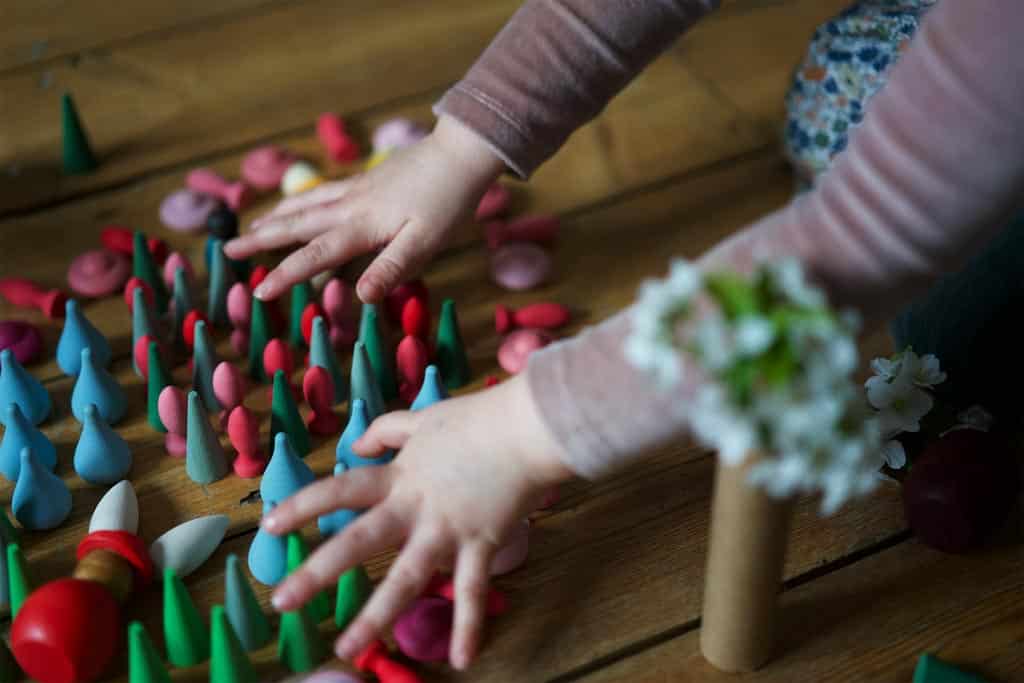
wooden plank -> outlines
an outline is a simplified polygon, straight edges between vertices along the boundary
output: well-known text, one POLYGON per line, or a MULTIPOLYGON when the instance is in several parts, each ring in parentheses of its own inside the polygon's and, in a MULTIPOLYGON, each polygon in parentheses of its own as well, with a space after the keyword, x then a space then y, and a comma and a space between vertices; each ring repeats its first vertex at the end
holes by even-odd
MULTIPOLYGON (((713 96, 679 64, 668 59, 658 62, 597 121, 574 136, 563 151, 527 185, 515 183, 516 209, 565 213, 672 175, 686 172, 715 161, 747 152, 762 144, 761 135, 713 96)), ((133 226, 165 239, 176 249, 182 249, 201 270, 202 240, 163 228, 157 219, 160 202, 184 181, 177 170, 119 189, 21 217, 0 221, 0 234, 5 236, 0 258, 0 272, 33 278, 50 286, 65 286, 66 269, 72 255, 98 245, 98 230, 110 223, 133 226), (43 250, 41 244, 61 246, 43 250)), ((90 302, 85 309, 88 316, 115 344, 115 354, 126 355, 128 322, 125 308, 118 297, 90 302)), ((327 163, 315 139, 306 134, 281 138, 278 142, 318 162, 331 176, 345 175, 355 170, 327 163)), ((356 127, 368 131, 387 118, 402 114, 429 122, 429 99, 355 121, 356 127)), ((0 300, 0 317, 20 317, 41 324, 52 350, 59 335, 59 327, 30 312, 16 310, 0 300)), ((241 153, 223 157, 212 165, 226 175, 237 175, 241 153)), ((462 246, 479 239, 476 227, 467 225, 456 239, 462 246)), ((246 220, 273 206, 276 194, 247 211, 246 220)), ((35 368, 42 378, 60 374, 51 360, 35 368)))
MULTIPOLYGON (((314 117, 324 109, 337 109, 350 114, 392 100, 428 93, 430 100, 463 72, 518 3, 453 0, 432 4, 430 12, 413 13, 409 0, 392 0, 387 3, 341 3, 316 0, 277 7, 219 25, 174 33, 53 68, 46 88, 40 88, 38 73, 13 74, 0 80, 5 96, 0 107, 6 135, 0 138, 0 167, 9 169, 0 212, 28 207, 128 181, 132 177, 220 151, 231 151, 289 129, 309 131, 314 117), (72 90, 105 164, 96 174, 63 178, 54 169, 60 151, 56 109, 61 91, 72 90), (41 113, 53 112, 52 125, 39 125, 41 113)), ((612 105, 620 115, 655 106, 660 116, 646 125, 610 130, 599 125, 577 134, 614 148, 608 161, 578 169, 577 182, 608 176, 613 178, 653 163, 646 154, 670 145, 684 161, 692 150, 689 146, 675 147, 682 133, 706 133, 717 139, 720 127, 742 140, 749 140, 749 130, 739 130, 734 111, 717 112, 718 122, 689 94, 693 78, 683 70, 665 81, 645 77, 633 84, 632 104, 612 105)), ((793 50, 792 33, 808 33, 816 13, 757 6, 747 12, 726 12, 696 28, 663 62, 677 61, 695 45, 730 45, 720 50, 723 56, 747 49, 735 37, 754 34, 767 52, 793 50)), ((782 82, 792 64, 760 58, 742 62, 743 69, 755 83, 782 82)), ((808 0, 787 0, 782 7, 801 8, 815 4, 808 0)), ((760 130, 761 141, 775 141, 776 131, 760 130)))
POLYGON ((1024 548, 1018 537, 1009 543, 964 557, 939 554, 913 539, 783 594, 778 658, 758 673, 738 677, 715 671, 699 654, 699 631, 691 631, 580 679, 589 683, 633 682, 637 683, 746 680, 768 682, 813 681, 817 682, 862 681, 904 683, 910 680, 918 656, 926 650, 953 664, 994 681, 1020 680, 1024 675, 1024 652, 1019 645, 1024 636, 1024 574, 1019 570, 1024 559, 1024 548))
POLYGON ((172 3, 142 2, 122 4, 113 11, 104 11, 100 2, 59 2, 55 0, 7 0, 4 8, 3 21, 0 25, 0 72, 42 63, 47 63, 83 50, 98 50, 112 43, 150 39, 155 31, 181 30, 186 26, 200 22, 208 24, 222 22, 225 17, 239 12, 250 11, 275 0, 224 0, 214 3, 197 0, 182 0, 172 3))
POLYGON ((74 64, 52 64, 43 88, 36 72, 16 72, 0 78, 0 119, 5 121, 5 135, 0 138, 0 168, 17 167, 17 172, 6 174, 7 191, 0 200, 0 213, 123 182, 137 175, 222 150, 236 149, 285 130, 310 129, 317 114, 325 110, 358 111, 404 97, 434 91, 459 77, 518 4, 510 0, 481 3, 470 0, 449 0, 433 3, 428 13, 412 0, 367 3, 312 0, 271 6, 266 12, 239 15, 224 23, 158 35, 149 40, 117 46, 101 53, 87 53, 74 64), (65 177, 58 172, 59 146, 58 104, 62 91, 72 91, 101 161, 101 168, 90 175, 65 177))
POLYGON ((792 2, 781 2, 774 0, 759 0, 755 2, 737 2, 703 22, 701 27, 676 46, 674 52, 717 93, 725 97, 746 115, 760 123, 766 132, 779 136, 784 113, 784 96, 790 85, 792 71, 804 57, 812 34, 816 27, 850 5, 849 0, 799 0, 792 2))

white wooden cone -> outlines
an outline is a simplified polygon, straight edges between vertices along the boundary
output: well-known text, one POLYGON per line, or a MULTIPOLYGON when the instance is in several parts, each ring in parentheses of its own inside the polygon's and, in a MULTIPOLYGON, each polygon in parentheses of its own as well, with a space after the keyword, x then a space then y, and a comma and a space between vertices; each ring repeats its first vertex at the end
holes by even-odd
POLYGON ((162 570, 173 569, 178 576, 183 578, 199 568, 216 550, 225 536, 229 523, 229 517, 225 515, 213 515, 194 519, 173 528, 162 535, 150 547, 150 554, 155 564, 162 570))
POLYGON ((134 534, 138 534, 139 516, 138 502, 135 492, 129 480, 122 480, 107 491, 98 503, 90 520, 89 533, 100 531, 124 531, 134 534))

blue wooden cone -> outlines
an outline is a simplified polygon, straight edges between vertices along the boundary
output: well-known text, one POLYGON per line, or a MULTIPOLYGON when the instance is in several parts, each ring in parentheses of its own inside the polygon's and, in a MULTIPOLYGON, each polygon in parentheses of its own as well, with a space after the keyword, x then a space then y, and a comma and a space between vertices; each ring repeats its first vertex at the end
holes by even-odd
MULTIPOLYGON (((347 509, 339 509, 331 512, 318 518, 318 528, 322 536, 327 537, 339 532, 359 517, 362 511, 351 510, 347 509)), ((334 468, 334 476, 339 476, 347 470, 344 464, 336 464, 334 468)))
POLYGON ((381 465, 386 464, 394 459, 394 453, 390 451, 377 458, 364 458, 354 453, 351 449, 351 445, 365 433, 371 421, 365 403, 362 399, 354 399, 351 404, 349 420, 336 446, 336 463, 343 465, 347 469, 364 466, 381 465))
POLYGON ((58 365, 67 376, 78 376, 81 366, 81 351, 85 348, 92 348, 95 362, 104 368, 108 367, 111 359, 111 351, 107 340, 91 323, 82 312, 74 299, 69 299, 66 303, 65 323, 57 346, 56 357, 58 365))
POLYGON ((0 443, 0 474, 12 482, 16 482, 20 471, 21 453, 24 448, 30 448, 40 462, 51 470, 55 468, 57 460, 56 450, 52 442, 25 417, 16 403, 9 403, 5 411, 6 430, 0 443))
MULTIPOLYGON (((52 406, 50 395, 39 381, 21 366, 10 349, 4 349, 0 354, 0 408, 13 403, 19 406, 24 417, 34 424, 40 424, 49 416, 52 406)), ((6 423, 6 409, 0 412, 0 422, 6 423)))
POLYGON ((72 503, 71 493, 61 478, 57 476, 46 467, 34 456, 28 447, 21 451, 21 465, 18 480, 13 493, 12 507, 15 517, 24 528, 32 530, 45 530, 54 528, 66 520, 71 511, 72 503))
POLYGON ((195 390, 188 393, 186 448, 186 472, 191 479, 201 485, 210 484, 225 477, 229 468, 226 456, 218 438, 211 426, 206 412, 195 390))
MULTIPOLYGON (((248 563, 250 571, 255 579, 265 585, 276 585, 284 578, 287 572, 287 537, 272 535, 260 527, 251 544, 248 555, 248 563)), ((274 505, 265 502, 263 509, 264 516, 273 509, 274 505)))
POLYGON ((75 383, 71 399, 72 413, 79 422, 85 422, 85 408, 91 404, 95 405, 103 419, 109 424, 115 424, 122 419, 126 411, 127 403, 123 391, 117 382, 103 367, 99 366, 93 361, 91 348, 86 347, 81 352, 81 370, 75 383))
POLYGON ((410 408, 411 411, 418 411, 448 398, 448 394, 441 379, 440 373, 437 367, 433 365, 429 365, 425 370, 422 386, 410 408))
POLYGON ((364 344, 358 340, 354 347, 352 364, 350 376, 350 391, 352 400, 361 399, 365 402, 368 416, 371 421, 385 412, 386 407, 364 344))
POLYGON ((316 316, 313 321, 310 343, 309 363, 310 367, 316 366, 324 368, 330 376, 334 387, 334 405, 344 401, 348 398, 348 385, 341 370, 335 353, 331 344, 326 324, 321 316, 316 316))
POLYGON ((205 321, 200 320, 195 324, 194 335, 193 362, 192 379, 193 388, 198 392, 206 409, 211 412, 220 411, 222 407, 215 395, 213 388, 213 373, 220 360, 209 338, 205 321))
POLYGON ((227 313, 227 292, 234 283, 234 275, 223 252, 223 240, 214 240, 211 249, 211 259, 209 269, 210 274, 209 281, 209 294, 207 316, 214 325, 228 326, 230 322, 227 313))
POLYGON ((126 478, 132 464, 132 454, 127 444, 100 416, 95 406, 91 404, 85 408, 85 421, 75 450, 73 462, 75 470, 84 481, 97 485, 112 485, 126 478))
POLYGON ((265 504, 276 505, 305 486, 314 481, 315 475, 309 467, 296 453, 285 433, 281 432, 277 434, 274 440, 274 447, 272 455, 262 476, 260 490, 261 497, 265 504))
POLYGON ((136 287, 133 292, 132 319, 132 358, 133 368, 136 374, 141 377, 142 373, 136 361, 134 350, 139 339, 144 336, 149 335, 154 342, 159 339, 156 326, 153 321, 153 316, 141 287, 136 287))

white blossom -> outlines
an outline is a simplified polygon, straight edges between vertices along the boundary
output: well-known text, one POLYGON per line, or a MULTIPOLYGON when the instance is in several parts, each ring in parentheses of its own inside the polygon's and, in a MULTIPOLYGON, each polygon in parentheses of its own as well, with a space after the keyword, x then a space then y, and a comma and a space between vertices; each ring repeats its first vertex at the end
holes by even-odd
POLYGON ((886 442, 882 445, 882 455, 886 465, 893 469, 901 469, 906 466, 907 460, 905 450, 902 444, 897 440, 893 439, 886 442))
POLYGON ((902 431, 917 432, 920 428, 920 421, 933 407, 932 397, 913 383, 908 372, 909 365, 904 363, 898 376, 889 382, 877 376, 869 378, 865 385, 870 405, 880 411, 880 418, 883 433, 894 434, 902 431))
POLYGON ((825 297, 821 291, 808 285, 802 265, 798 260, 790 258, 784 258, 768 264, 767 269, 776 284, 787 298, 795 304, 811 308, 823 308, 826 304, 825 297))
POLYGON ((928 354, 919 358, 919 363, 914 376, 914 381, 918 386, 930 388, 945 381, 947 376, 945 372, 941 371, 938 358, 932 354, 928 354))
POLYGON ((879 358, 875 358, 870 365, 872 370, 878 377, 887 381, 894 379, 899 372, 900 368, 900 363, 899 359, 879 358))

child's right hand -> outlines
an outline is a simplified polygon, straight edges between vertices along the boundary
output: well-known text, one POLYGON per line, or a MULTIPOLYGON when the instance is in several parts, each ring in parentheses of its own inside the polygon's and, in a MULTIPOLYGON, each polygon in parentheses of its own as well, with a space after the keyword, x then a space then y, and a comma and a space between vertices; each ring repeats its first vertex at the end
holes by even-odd
POLYGON ((340 181, 327 183, 303 194, 283 200, 274 210, 252 223, 249 233, 230 241, 224 248, 228 258, 242 259, 263 251, 299 242, 308 243, 284 259, 253 293, 258 299, 275 300, 292 285, 368 252, 384 247, 357 282, 356 293, 365 302, 378 302, 394 287, 413 276, 445 242, 453 227, 473 210, 483 193, 504 169, 504 164, 480 137, 453 119, 442 116, 433 132, 415 145, 392 155, 368 172, 340 181))

